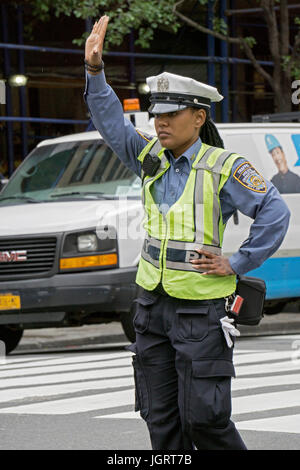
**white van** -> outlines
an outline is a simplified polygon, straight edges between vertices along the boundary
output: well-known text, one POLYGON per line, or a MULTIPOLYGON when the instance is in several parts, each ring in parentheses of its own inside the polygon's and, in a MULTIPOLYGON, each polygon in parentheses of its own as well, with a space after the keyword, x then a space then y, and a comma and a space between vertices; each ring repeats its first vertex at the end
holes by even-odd
MULTIPOLYGON (((132 171, 126 168, 104 142, 97 131, 93 131, 42 141, 28 156, 15 172, 0 195, 0 340, 5 341, 7 352, 13 351, 20 340, 24 329, 105 323, 120 320, 129 340, 134 342, 134 331, 132 325, 131 305, 136 293, 135 277, 145 232, 141 223, 144 215, 141 200, 141 181, 132 171)), ((271 179, 278 173, 279 159, 271 155, 272 148, 278 141, 285 154, 293 181, 300 177, 300 125, 280 124, 220 124, 218 127, 226 147, 247 157, 266 178, 271 179)), ((290 229, 280 249, 258 269, 248 274, 266 279, 267 287, 266 311, 270 313, 279 312, 287 301, 296 300, 300 297, 300 244, 299 229, 300 217, 296 209, 300 196, 293 193, 283 195, 292 213, 290 229)), ((239 213, 229 220, 224 240, 224 254, 229 255, 237 250, 243 240, 247 238, 251 220, 239 213)), ((138 128, 151 135, 155 134, 153 123, 148 121, 148 113, 140 113, 138 128)))
MULTIPOLYGON (((262 175, 276 186, 291 211, 291 216, 289 229, 281 246, 273 256, 264 262, 260 268, 250 271, 247 275, 259 277, 265 280, 267 285, 267 292, 265 306, 266 314, 279 313, 287 303, 293 301, 298 302, 300 298, 300 213, 298 209, 300 201, 300 124, 289 123, 255 124, 222 124, 217 126, 224 140, 225 148, 232 150, 246 157, 262 175)), ((237 250, 241 242, 247 238, 252 220, 239 212, 237 217, 232 217, 228 222, 225 232, 223 250, 224 254, 228 256, 237 250)))

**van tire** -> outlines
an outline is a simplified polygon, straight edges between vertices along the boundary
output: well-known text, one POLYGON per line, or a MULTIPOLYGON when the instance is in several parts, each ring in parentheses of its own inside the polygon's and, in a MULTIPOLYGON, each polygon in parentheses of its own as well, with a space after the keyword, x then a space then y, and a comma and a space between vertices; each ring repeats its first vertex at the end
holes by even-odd
POLYGON ((133 344, 136 340, 136 335, 133 324, 134 312, 133 308, 128 312, 122 312, 120 315, 120 320, 125 334, 128 340, 133 344))
POLYGON ((8 354, 16 348, 20 341, 22 337, 23 333, 24 330, 19 328, 15 328, 7 326, 0 326, 0 341, 4 342, 5 344, 5 353, 8 354))
POLYGON ((267 306, 265 306, 264 311, 265 314, 268 315, 272 315, 281 313, 286 304, 286 302, 280 302, 267 306))

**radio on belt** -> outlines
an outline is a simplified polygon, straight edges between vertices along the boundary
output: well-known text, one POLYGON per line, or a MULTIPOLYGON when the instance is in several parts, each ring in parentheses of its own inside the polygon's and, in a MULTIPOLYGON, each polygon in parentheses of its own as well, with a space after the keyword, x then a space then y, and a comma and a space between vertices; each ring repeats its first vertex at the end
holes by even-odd
POLYGON ((230 310, 233 314, 238 315, 240 312, 242 305, 244 301, 244 297, 243 299, 240 295, 236 295, 234 300, 230 308, 230 310))

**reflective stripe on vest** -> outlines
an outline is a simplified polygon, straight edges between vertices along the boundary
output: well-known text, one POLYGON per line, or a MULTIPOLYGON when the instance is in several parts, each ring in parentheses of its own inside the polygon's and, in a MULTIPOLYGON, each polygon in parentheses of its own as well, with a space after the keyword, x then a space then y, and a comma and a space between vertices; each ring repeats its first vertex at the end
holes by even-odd
POLYGON ((149 150, 150 151, 145 153, 145 154, 150 153, 150 155, 155 155, 160 157, 161 161, 160 165, 155 175, 149 178, 146 178, 146 176, 143 170, 143 168, 141 173, 142 185, 142 202, 144 206, 145 200, 145 193, 144 188, 146 183, 153 180, 159 172, 161 172, 165 167, 168 162, 167 158, 163 152, 162 146, 157 138, 154 138, 146 147, 144 150, 151 144, 153 144, 153 140, 157 140, 156 141, 149 150), (158 155, 161 153, 163 155, 158 155))
MULTIPOLYGON (((190 262, 193 259, 198 259, 202 256, 194 250, 199 249, 203 249, 208 251, 217 255, 221 255, 222 251, 220 247, 216 247, 208 245, 170 240, 169 239, 166 251, 166 267, 173 269, 177 269, 186 271, 205 272, 195 268, 190 262)), ((149 262, 158 268, 160 267, 159 260, 160 252, 162 244, 161 240, 159 240, 146 234, 141 254, 142 258, 149 262)))
MULTIPOLYGON (((220 154, 214 166, 212 167, 208 166, 207 162, 212 153, 217 149, 214 147, 210 147, 205 153, 199 162, 193 167, 197 170, 196 178, 194 202, 195 208, 195 219, 196 241, 200 244, 205 244, 204 233, 203 229, 204 225, 204 170, 212 171, 213 187, 213 191, 214 195, 218 194, 218 190, 220 182, 221 172, 224 163, 232 153, 232 152, 225 151, 220 154)), ((211 244, 214 246, 220 246, 219 228, 220 208, 219 199, 215 196, 213 200, 212 219, 213 235, 211 244)))
POLYGON ((162 213, 153 198, 151 188, 157 179, 162 177, 170 166, 162 148, 155 138, 144 148, 138 158, 142 162, 145 157, 151 150, 151 146, 155 146, 155 154, 162 160, 159 168, 154 176, 145 176, 143 183, 143 197, 146 216, 144 226, 146 233, 136 280, 137 284, 148 290, 153 290, 161 282, 166 292, 173 297, 188 299, 209 299, 227 296, 234 292, 236 284, 236 279, 235 275, 223 276, 212 275, 208 276, 202 275, 203 271, 196 269, 190 261, 201 256, 196 250, 203 249, 218 255, 222 254, 222 245, 225 226, 223 222, 220 204, 219 193, 230 175, 233 162, 240 156, 219 148, 212 147, 202 142, 201 148, 193 163, 186 185, 180 197, 166 212, 162 213))
MULTIPOLYGON (((196 259, 202 257, 194 250, 202 248, 220 256, 222 252, 220 246, 219 227, 220 211, 219 198, 213 197, 213 216, 212 221, 213 231, 212 244, 205 244, 204 241, 204 176, 204 170, 208 170, 212 172, 213 184, 213 194, 217 194, 220 181, 220 174, 223 164, 232 152, 224 151, 220 154, 214 166, 209 166, 207 162, 210 156, 216 151, 216 147, 209 147, 204 154, 201 159, 194 167, 197 171, 195 184, 194 205, 195 242, 185 242, 172 240, 168 240, 166 251, 166 267, 172 269, 177 269, 187 271, 204 272, 195 268, 190 262, 191 259, 196 259)), ((146 235, 141 255, 145 260, 151 263, 158 268, 160 267, 159 260, 159 255, 161 247, 161 240, 146 235)), ((164 169, 166 157, 163 153, 161 160, 161 164, 156 174, 164 169)), ((154 145, 155 149, 155 153, 159 153, 160 144, 158 140, 154 145)), ((143 186, 153 180, 157 176, 145 179, 143 186)))

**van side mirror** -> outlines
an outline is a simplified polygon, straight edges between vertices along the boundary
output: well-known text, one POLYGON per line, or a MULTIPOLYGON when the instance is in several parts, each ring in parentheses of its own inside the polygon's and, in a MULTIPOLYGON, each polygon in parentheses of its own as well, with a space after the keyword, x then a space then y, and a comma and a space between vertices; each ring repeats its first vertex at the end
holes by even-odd
POLYGON ((238 225, 239 224, 239 220, 238 211, 236 210, 233 214, 233 220, 235 225, 238 225))

